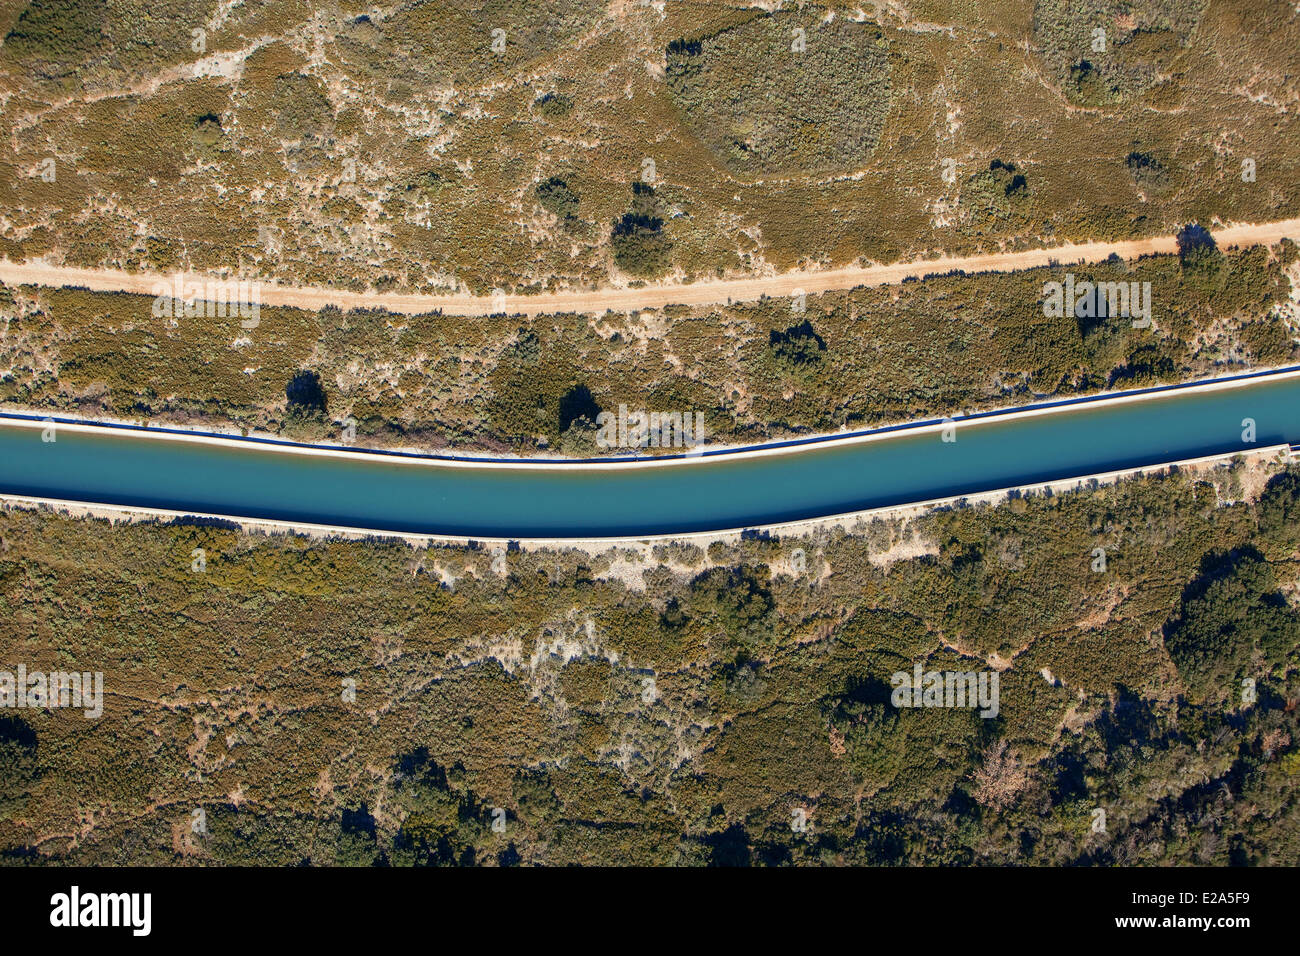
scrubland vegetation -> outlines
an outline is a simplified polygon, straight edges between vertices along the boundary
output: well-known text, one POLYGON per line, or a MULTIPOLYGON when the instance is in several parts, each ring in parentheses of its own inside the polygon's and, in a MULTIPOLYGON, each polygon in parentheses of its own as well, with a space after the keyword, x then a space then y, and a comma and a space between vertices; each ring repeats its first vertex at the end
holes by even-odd
POLYGON ((745 19, 711 33, 680 38, 668 45, 666 63, 667 83, 675 101, 705 143, 715 150, 728 167, 744 174, 823 169, 855 170, 870 157, 891 102, 885 38, 874 25, 837 19, 827 23, 808 13, 769 13, 751 9, 745 19))
POLYGON ((1147 0, 1116 2, 1109 0, 1037 0, 1034 9, 1034 37, 1042 51, 1042 57, 1070 99, 1088 107, 1118 104, 1146 94, 1153 105, 1178 95, 1174 78, 1186 68, 1189 43, 1207 5, 1206 0, 1147 0))
POLYGON ((0 512, 0 608, 4 662, 104 672, 106 707, 98 722, 67 710, 9 710, 0 720, 0 860, 12 863, 369 864, 834 864, 1295 864, 1300 857, 1296 727, 1300 484, 1296 471, 1240 462, 1208 472, 1167 474, 1054 496, 1035 495, 840 531, 708 545, 620 546, 603 553, 410 546, 397 542, 269 538, 214 524, 118 524, 22 510, 0 512), (965 709, 896 709, 889 701, 892 672, 925 668, 999 671, 1001 708, 994 720, 965 709), (193 549, 206 550, 206 572, 192 572, 193 549), (1109 554, 1105 571, 1094 571, 1096 547, 1109 554), (797 810, 807 813, 807 833, 791 827, 797 810))
MULTIPOLYGON (((308 313, 265 307, 256 330, 242 330, 239 318, 154 317, 149 297, 24 288, 3 290, 4 337, 0 339, 0 402, 42 410, 276 431, 289 424, 285 386, 301 371, 319 376, 322 415, 294 420, 294 437, 337 439, 350 416, 360 443, 489 451, 598 453, 580 433, 565 437, 574 422, 619 407, 704 414, 712 441, 739 442, 942 415, 1104 389, 1140 386, 1285 363, 1297 359, 1297 330, 1272 309, 1289 298, 1296 247, 1288 242, 1277 249, 1219 250, 1199 247, 1179 256, 974 276, 944 276, 892 286, 807 297, 764 301, 699 310, 676 308, 630 315, 461 318, 438 315, 409 317, 369 311, 308 313), (1043 285, 1069 272, 1082 281, 1151 282, 1152 328, 1134 328, 1128 318, 1045 317, 1043 285)), ((656 253, 653 227, 633 225, 626 236, 627 254, 649 262, 656 253)), ((632 222, 654 221, 655 190, 629 190, 632 222)), ((991 170, 998 195, 1017 190, 1014 170, 991 170)))
MULTIPOLYGON (((626 314, 483 317, 261 308, 259 320, 154 314, 151 297, 0 285, 0 407, 279 433, 297 439, 484 452, 595 455, 594 421, 617 408, 703 413, 711 441, 738 443, 963 412, 1295 362, 1297 247, 1216 249, 1204 227, 1290 218, 1300 213, 1300 21, 1290 0, 923 0, 858 7, 582 0, 420 0, 383 8, 357 2, 0 2, 0 257, 163 273, 180 270, 362 290, 535 292, 722 276, 1181 232, 1179 255, 920 281, 816 296, 626 314), (1042 289, 1069 271, 1080 281, 1151 283, 1154 322, 1045 316, 1042 289)), ((64 709, 0 709, 0 864, 526 865, 543 864, 1295 864, 1300 861, 1300 471, 1257 459, 788 536, 544 550, 261 535, 221 521, 127 522, 0 508, 0 667, 104 672, 103 718, 64 709), (999 712, 892 706, 891 674, 923 669, 998 672, 999 712)))
POLYGON ((70 264, 164 271, 186 268, 356 289, 526 291, 679 275, 697 277, 866 260, 882 261, 1083 239, 1168 234, 1190 221, 1265 221, 1296 216, 1300 178, 1295 103, 1300 20, 1285 0, 1246 5, 1230 0, 1013 0, 892 4, 871 17, 822 3, 776 12, 732 4, 603 4, 593 0, 416 2, 381 11, 363 4, 243 3, 214 12, 201 2, 93 5, 37 0, 0 6, 0 133, 1 254, 15 260, 47 256, 70 264), (653 185, 659 209, 647 256, 627 253, 625 237, 647 238, 644 221, 624 225, 632 182, 653 185), (1096 28, 1106 31, 1106 51, 1093 51, 1096 28))

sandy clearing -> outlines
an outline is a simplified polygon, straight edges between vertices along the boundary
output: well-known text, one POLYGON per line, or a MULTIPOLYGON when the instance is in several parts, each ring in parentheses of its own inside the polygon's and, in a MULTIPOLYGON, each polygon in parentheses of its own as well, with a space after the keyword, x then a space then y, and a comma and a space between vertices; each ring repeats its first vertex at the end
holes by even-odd
MULTIPOLYGON (((1051 265, 1100 262, 1115 254, 1126 260, 1150 254, 1172 254, 1178 250, 1173 235, 1125 241, 1069 244, 1043 249, 815 271, 793 271, 773 276, 726 280, 655 284, 639 288, 621 288, 528 295, 485 296, 361 293, 317 287, 264 284, 253 289, 261 305, 291 307, 315 311, 331 305, 345 310, 370 308, 411 315, 440 311, 447 315, 484 316, 503 312, 529 316, 558 313, 598 314, 660 308, 670 305, 711 306, 805 293, 810 294, 889 284, 957 270, 968 272, 1008 272, 1051 265)), ((0 259, 0 280, 6 284, 54 287, 77 286, 96 291, 156 295, 156 285, 171 288, 176 276, 109 269, 86 269, 58 266, 42 261, 14 262, 0 259)), ((1300 240, 1300 218, 1267 223, 1231 225, 1212 233, 1219 247, 1275 244, 1285 238, 1300 240)), ((221 279, 195 274, 182 274, 181 282, 213 282, 221 279)))

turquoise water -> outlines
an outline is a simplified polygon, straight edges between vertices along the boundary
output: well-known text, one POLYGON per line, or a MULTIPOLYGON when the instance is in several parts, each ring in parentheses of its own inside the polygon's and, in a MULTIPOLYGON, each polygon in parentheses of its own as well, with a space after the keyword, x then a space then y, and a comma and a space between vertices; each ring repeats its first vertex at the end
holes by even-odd
POLYGON ((234 447, 154 440, 124 427, 80 433, 60 428, 55 443, 42 442, 40 429, 14 427, 0 418, 0 493, 98 503, 464 537, 629 537, 751 527, 1067 478, 1300 440, 1300 380, 1263 376, 1232 389, 1180 388, 1140 402, 1075 402, 1054 413, 959 425, 955 443, 900 428, 875 441, 850 444, 835 440, 804 445, 795 453, 701 458, 663 468, 624 464, 608 470, 582 470, 560 462, 509 470, 490 463, 458 468, 429 458, 413 463, 378 454, 359 460, 282 453, 267 443, 241 443, 234 447), (1242 419, 1256 420, 1256 444, 1242 442, 1242 419))

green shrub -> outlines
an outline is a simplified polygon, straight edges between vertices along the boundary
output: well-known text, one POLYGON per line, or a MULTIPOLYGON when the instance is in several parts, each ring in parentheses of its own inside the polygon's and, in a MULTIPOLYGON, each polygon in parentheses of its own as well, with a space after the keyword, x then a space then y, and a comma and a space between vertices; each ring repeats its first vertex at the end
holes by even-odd
POLYGON ((558 177, 551 177, 535 186, 535 195, 539 204, 546 210, 562 220, 574 217, 578 209, 580 197, 564 180, 558 177))
POLYGON ((1277 590, 1272 568, 1253 547, 1227 553, 1213 552, 1205 557, 1199 576, 1186 588, 1177 613, 1165 627, 1165 644, 1192 699, 1201 702, 1228 702, 1230 706, 1240 699, 1242 681, 1247 678, 1263 679, 1273 665, 1285 660, 1287 653, 1300 645, 1300 618, 1277 590))

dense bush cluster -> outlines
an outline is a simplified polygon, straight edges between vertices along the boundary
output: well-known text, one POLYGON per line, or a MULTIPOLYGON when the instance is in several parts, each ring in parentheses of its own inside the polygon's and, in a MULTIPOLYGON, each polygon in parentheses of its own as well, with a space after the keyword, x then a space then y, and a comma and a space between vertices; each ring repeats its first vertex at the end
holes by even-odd
POLYGON ((667 48, 667 80, 674 99, 698 135, 735 171, 751 174, 798 170, 855 169, 871 157, 890 107, 891 89, 886 40, 876 24, 835 18, 829 21, 809 14, 754 12, 752 16, 719 32, 672 41, 667 48))
POLYGON ((1036 0, 1033 20, 1034 38, 1047 65, 1061 78, 1066 94, 1076 102, 1090 106, 1114 105, 1142 94, 1186 68, 1183 52, 1205 9, 1206 0, 1036 0))
POLYGON ((653 187, 643 182, 635 182, 631 208, 614 223, 611 232, 611 242, 614 261, 621 270, 635 276, 651 277, 660 275, 670 268, 672 243, 664 231, 663 209, 653 187))

